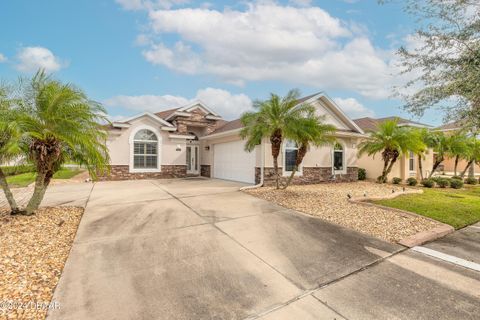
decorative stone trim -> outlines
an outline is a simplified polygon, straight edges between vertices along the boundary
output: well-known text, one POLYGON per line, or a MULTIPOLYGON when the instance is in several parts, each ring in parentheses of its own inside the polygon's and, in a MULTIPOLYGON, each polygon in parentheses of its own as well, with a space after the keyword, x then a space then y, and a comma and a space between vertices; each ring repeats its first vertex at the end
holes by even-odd
MULTIPOLYGON (((358 180, 358 167, 347 167, 347 174, 336 174, 334 177, 332 174, 332 168, 328 167, 303 167, 303 175, 294 177, 292 183, 297 185, 312 184, 328 182, 352 182, 358 180)), ((264 170, 264 186, 270 186, 275 184, 274 169, 273 167, 265 167, 264 170)), ((256 167, 255 172, 255 181, 257 184, 260 183, 260 177, 261 171, 259 167, 256 167)), ((282 167, 279 167, 279 173, 282 174, 282 167)))
POLYGON ((152 179, 182 178, 187 176, 186 169, 186 165, 161 165, 161 172, 129 172, 129 165, 110 165, 110 172, 108 176, 99 177, 99 181, 106 181, 113 180, 111 181, 122 180, 152 179))
POLYGON ((211 176, 211 166, 209 165, 201 165, 201 176, 210 178, 211 176))

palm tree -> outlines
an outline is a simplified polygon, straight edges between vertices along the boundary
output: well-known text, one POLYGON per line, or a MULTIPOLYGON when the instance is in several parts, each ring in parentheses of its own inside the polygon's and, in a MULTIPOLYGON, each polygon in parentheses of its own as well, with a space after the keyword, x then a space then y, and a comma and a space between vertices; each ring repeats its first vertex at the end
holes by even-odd
POLYGON ((431 178, 435 172, 444 160, 447 155, 450 151, 450 144, 451 140, 442 132, 434 132, 432 137, 433 147, 435 154, 433 165, 430 173, 428 178, 431 178))
POLYGON ((410 151, 418 154, 420 151, 425 149, 425 145, 418 131, 407 127, 398 126, 398 120, 387 120, 378 125, 377 131, 371 132, 369 138, 360 143, 359 148, 359 157, 363 154, 367 154, 371 156, 381 153, 384 164, 381 176, 377 180, 382 183, 386 182, 388 175, 392 170, 393 166, 401 155, 410 151))
POLYGON ((469 139, 467 143, 468 147, 468 151, 466 159, 468 160, 467 164, 465 168, 459 175, 463 178, 470 167, 474 164, 480 164, 480 141, 475 137, 473 137, 469 139))
POLYGON ((28 140, 28 155, 36 169, 35 185, 33 194, 23 214, 30 215, 39 207, 53 175, 67 161, 73 161, 86 167, 93 178, 106 171, 109 161, 108 152, 105 144, 107 133, 100 128, 99 122, 105 121, 105 111, 101 105, 91 100, 80 90, 69 84, 63 84, 46 76, 43 71, 39 71, 26 86, 22 102, 22 106, 25 110, 19 118, 20 127, 28 140))
POLYGON ((315 115, 315 108, 311 106, 310 114, 304 119, 299 119, 299 125, 292 130, 293 135, 292 140, 299 146, 293 169, 283 188, 284 190, 290 185, 308 150, 312 145, 317 147, 334 143, 335 138, 332 136, 336 130, 335 126, 323 123, 324 117, 315 115))
POLYGON ((244 126, 240 133, 241 137, 246 140, 245 149, 252 152, 256 146, 260 144, 264 138, 269 138, 271 145, 271 151, 273 159, 276 188, 280 188, 278 164, 278 158, 283 140, 296 137, 294 133, 303 125, 303 120, 311 115, 312 106, 305 104, 298 104, 298 100, 300 95, 298 90, 290 90, 284 98, 272 93, 267 101, 254 101, 254 112, 247 112, 242 115, 241 121, 244 126))
MULTIPOLYGON (((12 108, 13 100, 9 97, 8 90, 4 85, 0 89, 0 164, 1 165, 17 158, 21 151, 20 146, 20 139, 21 135, 15 115, 15 110, 12 108)), ((0 181, 0 185, 10 206, 11 213, 15 214, 19 212, 18 206, 7 182, 5 175, 0 165, 0 181)))
POLYGON ((454 174, 456 177, 457 173, 458 163, 460 159, 467 157, 468 149, 468 138, 462 131, 458 131, 448 137, 449 151, 448 149, 447 155, 450 157, 455 158, 454 167, 454 174))
POLYGON ((424 179, 423 168, 423 158, 424 160, 426 154, 428 154, 429 150, 429 149, 433 148, 435 140, 434 141, 434 136, 430 130, 425 128, 418 130, 418 134, 420 137, 421 141, 423 141, 424 145, 424 147, 418 150, 417 154, 419 170, 420 172, 420 177, 422 181, 424 179))

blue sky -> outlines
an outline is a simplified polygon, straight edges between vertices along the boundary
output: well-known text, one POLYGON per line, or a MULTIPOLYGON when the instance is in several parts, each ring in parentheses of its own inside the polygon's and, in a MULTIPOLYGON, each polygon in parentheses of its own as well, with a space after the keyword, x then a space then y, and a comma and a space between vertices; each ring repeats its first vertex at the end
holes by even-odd
MULTIPOLYGON (((401 110, 401 102, 391 98, 391 87, 402 83, 404 77, 392 76, 398 72, 395 50, 400 44, 415 45, 410 36, 414 30, 412 19, 404 14, 398 4, 379 5, 373 0, 209 1, 167 0, 60 0, 38 1, 17 0, 0 2, 0 75, 3 80, 13 80, 20 76, 27 76, 39 67, 44 67, 58 78, 79 85, 91 98, 103 103, 114 120, 146 110, 155 111, 184 104, 193 99, 201 99, 230 120, 249 108, 253 99, 266 99, 271 91, 283 95, 291 88, 299 88, 304 95, 324 91, 338 103, 351 117, 400 115, 417 120, 401 110)), ((431 112, 421 120, 435 124, 442 122, 442 115, 431 112)))

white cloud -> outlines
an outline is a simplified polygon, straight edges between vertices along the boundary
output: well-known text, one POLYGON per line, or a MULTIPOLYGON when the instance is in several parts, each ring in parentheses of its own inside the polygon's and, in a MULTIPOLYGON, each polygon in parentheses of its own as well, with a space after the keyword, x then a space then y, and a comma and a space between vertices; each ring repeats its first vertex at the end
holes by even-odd
POLYGON ((370 109, 367 108, 354 98, 335 98, 333 99, 348 116, 353 119, 355 118, 366 117, 374 117, 375 115, 374 111, 370 109))
POLYGON ((121 95, 110 98, 103 101, 104 104, 109 107, 121 107, 139 112, 147 111, 156 112, 167 109, 183 106, 195 100, 200 100, 219 114, 225 119, 234 119, 252 107, 252 102, 250 98, 244 94, 234 94, 222 89, 210 88, 206 88, 197 91, 196 96, 191 99, 179 96, 165 95, 147 95, 131 96, 121 95))
POLYGON ((326 90, 333 89, 353 90, 367 97, 374 98, 384 98, 390 95, 391 71, 389 63, 393 53, 376 48, 362 30, 356 26, 345 23, 318 7, 304 7, 282 6, 274 2, 248 3, 246 11, 227 9, 223 11, 200 8, 189 8, 170 10, 150 10, 149 15, 152 37, 168 34, 176 34, 180 40, 170 45, 160 42, 152 44, 142 52, 146 60, 156 65, 162 65, 181 73, 190 74, 207 74, 214 75, 229 83, 242 84, 247 81, 275 80, 298 85, 307 85, 326 90))
POLYGON ((0 63, 6 62, 7 60, 6 56, 4 56, 1 52, 0 55, 0 63))
POLYGON ((42 47, 23 47, 17 55, 18 63, 16 67, 19 71, 26 72, 34 72, 39 69, 43 69, 47 72, 52 72, 60 70, 62 68, 62 64, 59 58, 54 55, 49 49, 42 47))
POLYGON ((126 10, 130 10, 134 11, 139 10, 167 9, 171 8, 178 5, 182 5, 191 1, 189 0, 116 0, 116 2, 126 10))

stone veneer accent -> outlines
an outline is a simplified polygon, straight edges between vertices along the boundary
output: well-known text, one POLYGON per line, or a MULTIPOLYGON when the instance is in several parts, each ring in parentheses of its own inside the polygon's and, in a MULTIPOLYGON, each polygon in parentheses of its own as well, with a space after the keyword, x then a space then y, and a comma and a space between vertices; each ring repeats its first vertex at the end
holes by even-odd
POLYGON ((205 118, 205 114, 201 111, 196 109, 191 112, 191 117, 185 118, 180 116, 176 118, 174 122, 177 128, 177 132, 181 134, 188 134, 188 127, 202 127, 206 128, 205 136, 211 133, 216 129, 217 124, 217 120, 210 120, 205 118))
POLYGON ((149 179, 155 179, 178 178, 182 178, 187 176, 186 169, 186 165, 161 165, 161 172, 137 172, 133 173, 129 172, 129 165, 110 165, 110 174, 99 178, 99 180, 103 181, 112 180, 126 180, 149 179))
MULTIPOLYGON (((293 179, 292 184, 302 185, 303 184, 312 184, 326 182, 352 182, 358 180, 358 167, 347 167, 347 174, 337 174, 333 180, 332 177, 332 167, 303 167, 303 176, 295 176, 293 179)), ((275 184, 274 173, 273 167, 266 167, 264 170, 264 186, 271 186, 275 184)), ((255 181, 257 184, 260 183, 260 175, 261 171, 259 167, 256 167, 255 174, 255 181)), ((282 171, 282 167, 279 167, 280 175, 282 171)))
POLYGON ((201 169, 200 174, 201 176, 210 178, 211 176, 211 166, 209 165, 201 165, 201 169))

